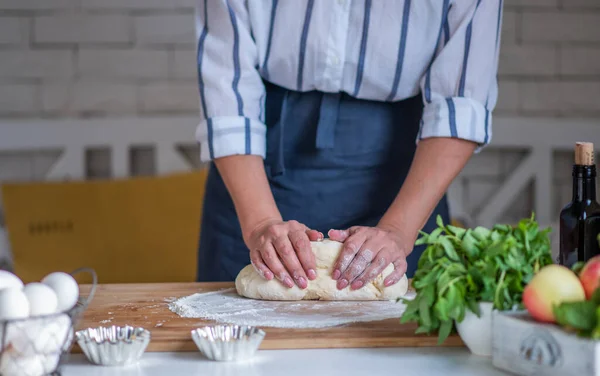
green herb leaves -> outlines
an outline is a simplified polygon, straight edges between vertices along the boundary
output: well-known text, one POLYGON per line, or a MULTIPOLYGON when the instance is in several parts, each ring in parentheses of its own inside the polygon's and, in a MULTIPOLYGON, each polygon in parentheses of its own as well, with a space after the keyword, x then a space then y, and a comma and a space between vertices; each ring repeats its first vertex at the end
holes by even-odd
POLYGON ((592 330, 596 327, 597 323, 596 311, 598 306, 594 301, 586 301, 566 302, 554 307, 553 312, 557 323, 567 329, 573 329, 578 331, 583 335, 589 336, 592 330))
POLYGON ((411 283, 418 295, 412 300, 401 299, 406 303, 407 307, 401 319, 401 323, 412 322, 418 323, 417 333, 427 333, 438 332, 438 343, 442 344, 451 333, 455 322, 462 322, 468 309, 479 317, 478 302, 492 302, 497 310, 507 310, 517 307, 522 308, 522 294, 525 286, 540 268, 552 263, 548 233, 550 229, 540 230, 533 216, 528 219, 523 219, 515 227, 503 224, 496 225, 491 229, 480 227, 466 229, 443 224, 441 217, 436 218, 437 228, 429 234, 422 233, 416 244, 428 246, 419 259, 418 268, 411 283))
POLYGON ((570 302, 564 302, 559 305, 553 307, 553 313, 557 324, 568 330, 575 331, 579 336, 587 338, 600 339, 600 288, 597 288, 589 300, 570 302))

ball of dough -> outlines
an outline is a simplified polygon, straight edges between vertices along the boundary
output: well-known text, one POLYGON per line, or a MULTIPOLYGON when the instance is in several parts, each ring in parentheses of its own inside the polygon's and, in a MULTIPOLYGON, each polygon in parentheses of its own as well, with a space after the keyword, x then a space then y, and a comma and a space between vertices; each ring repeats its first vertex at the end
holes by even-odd
POLYGON ((340 301, 349 300, 394 300, 405 295, 408 290, 408 279, 404 274, 400 281, 389 287, 384 287, 384 280, 394 269, 393 264, 389 264, 374 280, 357 290, 353 290, 347 287, 339 291, 336 286, 337 282, 331 278, 332 268, 342 249, 343 243, 328 239, 316 242, 311 242, 311 247, 316 259, 317 272, 317 279, 308 282, 308 287, 304 290, 296 286, 288 288, 275 279, 268 281, 258 274, 252 265, 248 265, 241 270, 235 281, 236 290, 239 295, 249 298, 264 300, 336 300, 340 301))

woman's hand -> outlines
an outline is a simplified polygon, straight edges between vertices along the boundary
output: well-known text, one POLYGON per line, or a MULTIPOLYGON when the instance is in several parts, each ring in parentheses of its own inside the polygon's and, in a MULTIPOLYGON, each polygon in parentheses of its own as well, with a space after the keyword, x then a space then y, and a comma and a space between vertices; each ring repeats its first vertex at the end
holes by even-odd
POLYGON ((302 288, 306 288, 308 284, 307 279, 314 280, 316 276, 316 263, 310 245, 311 240, 315 241, 323 238, 323 234, 295 221, 284 222, 278 209, 271 191, 264 166, 264 160, 258 155, 234 155, 215 159, 215 163, 233 201, 242 231, 244 242, 250 250, 251 261, 258 273, 268 280, 276 278, 286 286, 292 288, 295 284, 302 288))
POLYGON ((250 233, 246 242, 250 250, 251 262, 259 274, 268 280, 276 278, 289 289, 295 285, 302 289, 307 288, 308 280, 316 279, 316 263, 314 255, 311 249, 310 241, 315 241, 323 239, 323 234, 296 221, 282 221, 278 219, 273 219, 260 224, 250 233))
POLYGON ((389 229, 378 227, 370 227, 356 226, 345 230, 330 230, 328 235, 331 239, 344 243, 343 249, 333 268, 332 278, 337 281, 337 288, 341 290, 349 285, 353 289, 359 289, 370 282, 386 268, 391 262, 394 266, 394 271, 383 281, 386 288, 398 282, 406 272, 407 268, 406 257, 412 250, 414 243, 406 240, 401 234, 389 229))

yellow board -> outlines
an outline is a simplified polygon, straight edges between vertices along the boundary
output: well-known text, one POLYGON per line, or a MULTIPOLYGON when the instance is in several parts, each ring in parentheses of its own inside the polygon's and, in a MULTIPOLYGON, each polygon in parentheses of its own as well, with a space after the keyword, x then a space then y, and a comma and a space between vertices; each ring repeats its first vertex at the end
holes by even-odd
POLYGON ((99 181, 53 182, 4 184, 2 189, 6 223, 13 255, 15 272, 26 282, 37 281, 50 272, 59 270, 68 272, 80 267, 92 267, 97 272, 100 283, 187 282, 195 280, 202 203, 207 170, 197 172, 176 174, 165 176, 99 181))

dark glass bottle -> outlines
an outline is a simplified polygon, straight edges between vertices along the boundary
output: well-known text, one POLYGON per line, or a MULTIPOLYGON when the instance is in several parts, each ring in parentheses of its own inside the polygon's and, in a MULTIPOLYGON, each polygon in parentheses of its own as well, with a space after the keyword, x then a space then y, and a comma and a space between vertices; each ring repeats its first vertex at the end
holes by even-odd
POLYGON ((594 156, 593 143, 577 143, 575 149, 575 163, 572 170, 573 186, 572 201, 563 208, 560 214, 560 246, 558 263, 570 268, 578 261, 586 262, 592 257, 600 254, 600 246, 597 238, 600 231, 600 205, 596 200, 596 167, 594 163, 594 156))

